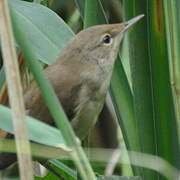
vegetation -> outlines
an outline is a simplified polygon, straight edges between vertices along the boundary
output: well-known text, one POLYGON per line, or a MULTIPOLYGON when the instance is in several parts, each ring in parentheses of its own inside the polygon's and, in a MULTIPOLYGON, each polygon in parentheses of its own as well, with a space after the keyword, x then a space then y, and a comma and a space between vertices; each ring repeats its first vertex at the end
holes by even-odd
POLYGON ((33 0, 2 0, 0 3, 1 15, 0 19, 1 47, 0 72, 0 129, 15 134, 17 139, 23 138, 24 142, 0 138, 0 150, 6 152, 17 152, 21 157, 22 151, 26 153, 25 160, 19 167, 20 176, 13 168, 2 171, 0 177, 4 179, 20 179, 53 180, 60 179, 64 180, 87 179, 91 180, 95 179, 120 180, 130 179, 135 180, 180 180, 180 148, 179 144, 180 132, 180 35, 180 16, 179 12, 180 4, 179 0, 154 0, 148 1, 140 0, 136 1, 128 0, 80 0, 33 0), (53 63, 67 42, 80 30, 97 24, 116 23, 127 20, 139 14, 145 14, 144 19, 130 30, 125 37, 116 62, 106 105, 101 113, 98 124, 86 140, 81 144, 77 140, 65 114, 50 84, 43 73, 42 69, 53 63), (56 128, 45 124, 31 117, 24 118, 21 89, 26 90, 32 78, 36 80, 54 119, 56 124, 56 128), (38 165, 33 165, 36 173, 32 172, 30 150, 31 155, 42 162, 46 161, 43 165, 47 170, 43 177, 38 165), (9 93, 14 106, 10 109, 4 106, 8 104, 7 97, 7 84, 9 88, 9 93), (21 86, 16 65, 8 64, 12 59, 20 64, 21 86), (18 87, 21 96, 13 100, 17 94, 12 92, 13 87, 18 87), (7 83, 5 79, 5 73, 6 69, 7 83), (27 135, 32 142, 27 141, 27 135), (11 19, 7 18, 10 12, 11 19), (13 82, 8 81, 13 77, 13 82), (14 44, 13 36, 16 41, 14 44))

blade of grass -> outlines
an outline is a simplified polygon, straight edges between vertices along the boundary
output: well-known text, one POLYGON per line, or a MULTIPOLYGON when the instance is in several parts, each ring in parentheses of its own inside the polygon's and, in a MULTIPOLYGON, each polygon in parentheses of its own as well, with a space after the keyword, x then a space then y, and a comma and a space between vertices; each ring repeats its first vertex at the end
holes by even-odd
POLYGON ((164 7, 164 12, 165 16, 167 41, 168 49, 169 60, 171 77, 171 86, 173 91, 174 103, 175 101, 176 116, 179 128, 178 130, 179 134, 179 138, 180 136, 180 32, 179 34, 180 23, 179 21, 180 17, 179 13, 180 7, 180 2, 176 0, 174 1, 170 0, 172 1, 163 1, 164 7))
POLYGON ((72 169, 67 166, 58 160, 49 160, 48 163, 48 167, 50 167, 54 169, 56 171, 58 172, 56 173, 62 174, 60 175, 67 179, 70 180, 76 180, 77 178, 77 173, 72 169))
MULTIPOLYGON (((63 159, 69 159, 69 149, 68 151, 64 150, 61 148, 54 147, 46 145, 45 145, 34 143, 31 142, 30 144, 31 146, 32 156, 41 159, 50 159, 54 158, 63 159)), ((0 147, 3 153, 4 152, 16 153, 16 149, 15 142, 16 141, 8 139, 0 138, 0 147)))
MULTIPOLYGON (((147 24, 146 20, 147 16, 146 15, 144 19, 134 27, 129 34, 128 39, 130 62, 131 73, 132 79, 133 96, 134 108, 135 118, 137 123, 139 140, 140 140, 140 145, 141 147, 139 151, 154 154, 156 154, 156 144, 154 124, 152 100, 152 92, 149 59, 147 38, 147 24), (146 136, 143 134, 146 133, 146 136), (139 36, 136 35, 139 34, 139 36)), ((142 13, 146 13, 146 8, 147 6, 146 1, 142 1, 136 4, 134 1, 127 1, 124 3, 126 19, 132 18, 132 17, 142 13)), ((152 172, 148 170, 144 170, 143 175, 145 179, 156 179, 158 175, 152 172)))
POLYGON ((1 2, 0 0, 0 7, 2 15, 1 16, 1 34, 2 50, 4 62, 6 76, 8 87, 8 92, 10 101, 10 105, 12 109, 13 124, 14 128, 16 143, 17 151, 19 166, 21 180, 33 180, 32 160, 31 159, 30 145, 28 139, 28 134, 26 125, 25 120, 25 111, 24 107, 22 89, 20 79, 20 75, 17 62, 15 46, 12 29, 8 6, 8 4, 6 0, 2 0, 1 2))
MULTIPOLYGON (((73 149, 72 153, 70 153, 70 155, 74 161, 83 179, 92 180, 96 179, 96 178, 90 165, 80 145, 80 143, 77 139, 73 130, 69 123, 67 118, 57 97, 52 87, 49 82, 45 76, 39 63, 36 58, 33 55, 32 49, 29 48, 30 46, 27 34, 23 33, 22 29, 18 25, 18 19, 16 19, 16 13, 12 10, 14 10, 12 5, 11 8, 12 21, 16 39, 22 50, 26 60, 28 66, 32 72, 36 81, 40 88, 43 97, 45 101, 46 102, 51 114, 55 121, 57 126, 61 131, 64 138, 69 146, 73 149)), ((11 1, 9 1, 10 5, 11 5, 11 1)))

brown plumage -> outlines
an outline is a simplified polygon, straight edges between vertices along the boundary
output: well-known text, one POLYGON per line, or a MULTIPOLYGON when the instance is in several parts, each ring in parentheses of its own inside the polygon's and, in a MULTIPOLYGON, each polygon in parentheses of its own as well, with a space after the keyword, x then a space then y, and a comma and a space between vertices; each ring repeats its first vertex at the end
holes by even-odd
MULTIPOLYGON (((103 25, 95 26, 80 32, 77 36, 69 42, 61 54, 58 60, 54 64, 50 66, 44 71, 51 82, 61 102, 66 113, 71 120, 77 134, 81 139, 86 135, 88 131, 95 122, 102 108, 110 81, 113 65, 119 49, 120 41, 123 35, 122 32, 124 28, 124 24, 116 24, 112 25, 103 25), (105 40, 108 42, 104 42, 103 38, 111 38, 105 40)), ((33 82, 25 95, 26 108, 30 110, 29 114, 34 117, 48 123, 52 123, 52 120, 46 106, 42 99, 38 88, 35 82, 33 82)))
MULTIPOLYGON (((84 30, 79 33, 66 45, 57 61, 45 69, 45 73, 51 82, 55 90, 57 95, 61 102, 66 113, 69 118, 77 136, 82 139, 86 136, 95 123, 102 109, 110 82, 112 72, 116 56, 119 50, 119 46, 125 31, 133 24, 139 20, 143 16, 139 16, 127 22, 119 24, 105 25, 98 25, 84 30)), ((49 124, 53 124, 53 121, 37 87, 36 83, 33 81, 29 88, 25 94, 25 102, 26 108, 29 112, 29 115, 49 124)), ((3 164, 0 157, 0 164, 3 164)))

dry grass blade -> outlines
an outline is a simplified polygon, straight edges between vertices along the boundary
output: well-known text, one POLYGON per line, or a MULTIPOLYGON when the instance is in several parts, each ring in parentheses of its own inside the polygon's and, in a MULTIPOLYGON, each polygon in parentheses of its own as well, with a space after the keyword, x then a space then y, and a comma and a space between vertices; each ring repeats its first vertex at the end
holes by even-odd
POLYGON ((8 8, 7 0, 1 0, 0 3, 0 7, 1 15, 0 19, 1 27, 0 31, 1 33, 1 39, 3 56, 7 82, 10 101, 10 103, 12 110, 13 122, 17 148, 19 164, 21 180, 31 180, 33 179, 32 168, 32 163, 30 153, 30 147, 27 134, 27 130, 25 122, 25 113, 23 99, 22 86, 21 88, 20 78, 17 60, 16 56, 15 45, 13 37, 12 29, 11 24, 8 8))

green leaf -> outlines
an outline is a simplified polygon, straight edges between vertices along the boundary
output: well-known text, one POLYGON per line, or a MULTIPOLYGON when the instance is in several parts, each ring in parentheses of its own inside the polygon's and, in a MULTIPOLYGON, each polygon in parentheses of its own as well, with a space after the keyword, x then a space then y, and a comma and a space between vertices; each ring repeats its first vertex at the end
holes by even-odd
POLYGON ((19 27, 24 33, 24 35, 28 38, 28 42, 30 45, 31 50, 34 54, 34 57, 39 60, 40 60, 45 63, 50 64, 54 62, 58 57, 61 51, 69 40, 75 35, 72 31, 64 21, 55 13, 48 8, 45 7, 36 3, 32 3, 16 0, 9 0, 10 5, 13 10, 13 15, 19 23, 19 27))
MULTIPOLYGON (((137 125, 138 135, 140 142, 141 147, 140 147, 139 151, 149 153, 155 154, 156 149, 154 129, 153 115, 152 98, 151 83, 150 68, 148 60, 148 52, 147 54, 148 47, 147 40, 145 40, 147 36, 147 29, 145 26, 145 21, 144 19, 135 26, 131 31, 128 36, 129 44, 129 52, 131 72, 132 80, 133 94, 134 94, 133 98, 134 106, 135 117, 135 121, 137 125), (141 34, 138 36, 135 34, 141 34)), ((143 12, 133 13, 127 9, 134 7, 132 2, 128 1, 125 3, 125 7, 126 19, 129 19, 143 12), (128 5, 129 2, 129 7, 128 5)), ((145 169, 143 172, 145 178, 153 179, 157 179, 157 174, 149 170, 145 172, 145 169)), ((141 6, 145 8, 145 1, 143 1, 141 6)))
MULTIPOLYGON (((128 19, 139 14, 145 13, 144 20, 138 23, 136 27, 133 29, 129 36, 130 63, 132 76, 132 82, 134 98, 134 104, 135 118, 137 123, 138 131, 141 147, 141 152, 157 155, 165 159, 178 168, 179 166, 179 145, 177 133, 177 127, 171 90, 169 69, 165 28, 162 1, 136 1, 126 0, 124 4, 126 19, 128 19)), ((147 169, 144 173, 144 178, 148 180, 154 179, 158 179, 158 174, 147 169)))
POLYGON ((44 177, 35 177, 35 180, 58 180, 61 179, 54 174, 50 172, 44 177))
POLYGON ((120 125, 126 145, 128 150, 138 151, 139 149, 139 143, 137 133, 136 123, 134 117, 134 112, 133 107, 134 109, 133 102, 133 97, 123 68, 120 58, 118 57, 116 61, 116 62, 111 81, 111 87, 110 89, 111 95, 115 109, 117 117, 118 117, 118 121, 120 125))
POLYGON ((168 52, 169 60, 170 74, 171 82, 173 83, 171 87, 172 87, 174 100, 175 108, 176 112, 176 116, 179 128, 178 130, 179 134, 179 138, 180 136, 180 34, 179 30, 180 26, 180 20, 179 22, 180 14, 179 15, 180 7, 180 1, 176 0, 172 1, 164 1, 164 10, 166 26, 166 32, 167 40, 168 52))
POLYGON ((73 180, 77 180, 77 173, 73 170, 68 167, 64 164, 57 160, 56 160, 52 159, 54 160, 49 160, 48 163, 47 162, 45 166, 49 171, 45 177, 35 177, 35 180, 57 180, 62 179, 73 180))
POLYGON ((133 176, 132 177, 126 176, 102 176, 97 178, 99 179, 97 180, 142 180, 142 178, 141 177, 133 176))
POLYGON ((105 15, 105 13, 100 0, 86 0, 85 6, 84 21, 84 28, 91 27, 89 26, 100 24, 105 24, 107 23, 107 19, 105 15), (95 12, 97 13, 94 13, 95 12))
POLYGON ((77 172, 75 172, 75 171, 71 169, 67 166, 58 160, 56 160, 52 159, 54 160, 49 160, 48 163, 48 167, 50 167, 50 171, 52 169, 58 173, 62 175, 61 176, 65 178, 65 179, 72 180, 76 180, 77 178, 77 172))
MULTIPOLYGON (((66 144, 59 130, 44 123, 31 117, 26 116, 27 125, 28 127, 29 137, 32 141, 51 146, 57 147, 61 147, 65 148, 66 146, 66 144)), ((0 120, 0 128, 10 133, 14 133, 13 128, 11 116, 11 110, 8 108, 4 106, 0 105, 0 115, 1 113, 0 120)))
POLYGON ((76 5, 79 11, 82 18, 83 20, 84 16, 84 13, 85 1, 83 0, 75 0, 76 5))

